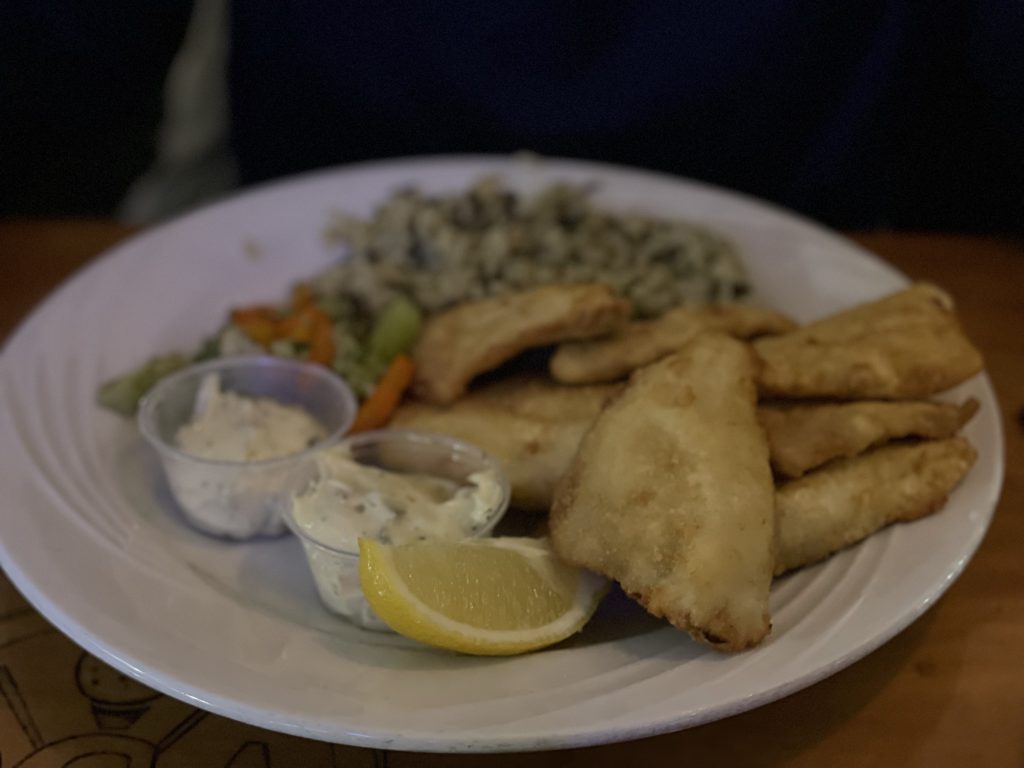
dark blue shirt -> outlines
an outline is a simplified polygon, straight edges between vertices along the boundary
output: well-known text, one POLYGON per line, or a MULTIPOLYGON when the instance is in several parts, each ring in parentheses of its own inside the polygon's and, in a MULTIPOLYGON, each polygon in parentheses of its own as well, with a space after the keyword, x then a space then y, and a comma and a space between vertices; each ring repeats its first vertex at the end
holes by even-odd
POLYGON ((1021 148, 1022 56, 1020 43, 1024 22, 1000 4, 1002 22, 984 15, 983 4, 872 1, 844 4, 800 1, 687 3, 590 0, 516 2, 340 3, 322 0, 294 3, 255 0, 235 7, 231 75, 235 144, 244 183, 315 167, 380 157, 453 152, 509 152, 521 149, 649 167, 711 181, 774 200, 837 226, 1006 226, 1024 207, 1016 173, 1023 168, 1021 148), (983 95, 975 49, 989 55, 988 87, 1004 79, 1000 98, 983 95))

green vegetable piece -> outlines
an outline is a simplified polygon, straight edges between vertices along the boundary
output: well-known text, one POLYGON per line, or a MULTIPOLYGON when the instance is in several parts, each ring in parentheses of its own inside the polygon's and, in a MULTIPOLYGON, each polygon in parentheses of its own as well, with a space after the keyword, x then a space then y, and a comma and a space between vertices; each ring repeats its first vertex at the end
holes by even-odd
POLYGON ((293 359, 299 358, 304 350, 300 349, 300 345, 290 340, 284 339, 279 339, 274 341, 270 345, 269 352, 274 356, 293 359))
POLYGON ((201 362, 214 359, 218 357, 220 353, 220 335, 216 334, 205 339, 192 357, 194 362, 201 362))
POLYGON ((350 299, 342 296, 319 296, 316 302, 318 307, 326 313, 333 322, 348 321, 357 313, 350 299))
POLYGON ((390 302, 379 315, 374 324, 367 345, 367 359, 369 367, 383 369, 397 355, 410 350, 420 333, 423 320, 422 313, 414 303, 403 296, 399 296, 390 302))
POLYGON ((376 380, 359 361, 349 358, 336 358, 333 368, 352 388, 360 398, 364 398, 372 392, 376 380))
POLYGON ((99 404, 124 416, 132 416, 137 409, 139 402, 149 389, 164 377, 188 364, 188 357, 177 353, 154 357, 137 369, 121 376, 108 381, 101 385, 97 395, 99 404))

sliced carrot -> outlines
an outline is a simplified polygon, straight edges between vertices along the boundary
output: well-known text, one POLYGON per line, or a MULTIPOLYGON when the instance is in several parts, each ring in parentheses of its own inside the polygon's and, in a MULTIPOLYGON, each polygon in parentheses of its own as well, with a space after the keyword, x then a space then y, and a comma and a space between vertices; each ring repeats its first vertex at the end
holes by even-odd
POLYGON ((332 326, 329 317, 321 310, 311 307, 315 314, 309 343, 308 360, 329 366, 334 362, 335 348, 332 326))
POLYGON ((414 362, 408 355, 399 354, 391 362, 371 394, 361 405, 350 431, 354 433, 380 428, 387 424, 412 381, 415 368, 414 362))
POLYGON ((282 319, 278 326, 278 337, 301 343, 310 343, 312 339, 314 330, 318 323, 318 314, 324 314, 314 306, 308 306, 296 310, 282 319))
POLYGON ((279 315, 275 308, 267 305, 252 305, 252 306, 236 308, 231 311, 231 320, 235 323, 243 323, 248 322, 254 319, 277 319, 279 315))
POLYGON ((230 317, 231 323, 242 331, 251 340, 265 347, 269 345, 277 336, 278 314, 274 308, 266 306, 251 306, 232 310, 230 317))
POLYGON ((283 339, 311 346, 310 359, 329 365, 333 361, 334 349, 330 319, 327 314, 315 305, 312 291, 307 284, 300 283, 292 291, 292 310, 283 315, 273 307, 261 305, 238 308, 231 312, 231 322, 240 329, 252 340, 267 348, 275 340, 283 339))

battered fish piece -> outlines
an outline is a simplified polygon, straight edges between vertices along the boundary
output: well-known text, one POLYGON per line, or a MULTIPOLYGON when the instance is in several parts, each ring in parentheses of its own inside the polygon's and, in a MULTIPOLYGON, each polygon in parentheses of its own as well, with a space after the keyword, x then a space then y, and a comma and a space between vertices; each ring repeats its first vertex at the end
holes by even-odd
POLYGON ((573 339, 584 339, 609 333, 625 324, 631 313, 631 304, 608 286, 600 284, 573 284, 569 285, 550 285, 524 292, 464 303, 428 319, 413 352, 416 367, 414 391, 420 399, 437 404, 451 403, 461 395, 475 376, 495 368, 527 349, 573 339))
MULTIPOLYGON (((626 386, 622 383, 569 386, 559 384, 542 375, 519 375, 493 382, 470 391, 463 399, 486 404, 495 410, 506 411, 523 418, 542 421, 584 422, 589 426, 609 400, 626 386)), ((460 401, 448 408, 459 408, 460 401)))
POLYGON ((911 436, 932 439, 946 438, 955 434, 978 411, 979 403, 972 398, 959 405, 923 401, 905 402, 862 401, 838 404, 829 403, 808 405, 761 405, 758 412, 767 434, 770 447, 772 466, 779 475, 793 479, 835 458, 851 458, 874 446, 893 439, 911 436))
POLYGON ((632 321, 610 336, 593 340, 561 344, 549 362, 550 372, 555 380, 569 384, 614 381, 625 377, 632 371, 657 360, 677 350, 699 333, 713 331, 744 339, 762 335, 783 333, 796 327, 794 322, 779 312, 741 304, 713 304, 681 307, 670 310, 655 320, 632 321))
POLYGON ((939 510, 976 460, 976 451, 963 437, 954 437, 943 440, 885 446, 855 458, 842 460, 781 486, 776 493, 777 534, 776 575, 817 562, 846 547, 861 541, 883 527, 895 522, 915 520, 939 510))
POLYGON ((784 397, 828 397, 844 399, 921 399, 956 385, 982 370, 982 356, 963 333, 956 318, 952 298, 936 286, 918 284, 881 300, 861 305, 782 335, 756 340, 753 345, 764 364, 759 378, 762 394, 784 397))
POLYGON ((653 615, 667 618, 674 625, 718 649, 736 651, 759 644, 770 631, 768 598, 774 559, 774 494, 766 438, 756 418, 756 361, 747 345, 723 335, 701 334, 676 353, 636 372, 621 395, 606 406, 584 438, 570 470, 557 487, 550 520, 553 545, 562 559, 613 578, 653 615))
POLYGON ((583 435, 607 402, 623 388, 619 384, 566 387, 541 378, 517 377, 495 382, 473 390, 448 407, 411 401, 401 404, 392 421, 393 426, 451 435, 477 445, 498 460, 508 476, 511 493, 511 506, 516 509, 547 512, 550 507, 556 485, 571 464, 583 435))

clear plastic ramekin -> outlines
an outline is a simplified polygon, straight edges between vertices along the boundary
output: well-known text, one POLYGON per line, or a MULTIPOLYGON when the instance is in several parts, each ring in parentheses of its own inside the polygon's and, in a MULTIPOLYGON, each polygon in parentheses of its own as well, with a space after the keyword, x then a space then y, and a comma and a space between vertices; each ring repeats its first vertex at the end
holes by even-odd
MULTIPOLYGON (((500 491, 498 501, 486 510, 482 523, 466 538, 482 538, 490 535, 507 510, 510 496, 507 477, 497 461, 478 447, 449 436, 398 429, 385 429, 355 435, 342 441, 334 450, 346 450, 354 461, 381 469, 407 474, 425 474, 465 483, 472 474, 482 471, 492 472, 499 485, 500 491)), ((320 597, 327 609, 367 629, 390 631, 389 627, 373 613, 360 586, 358 542, 352 542, 351 548, 340 548, 317 539, 294 518, 292 504, 285 505, 284 517, 286 524, 301 541, 320 597)))
POLYGON ((291 494, 302 489, 317 477, 316 456, 321 451, 337 443, 349 429, 357 411, 357 401, 349 385, 323 365, 260 355, 223 358, 191 366, 162 379, 141 401, 136 422, 142 434, 158 454, 175 499, 190 524, 207 533, 237 540, 277 535, 286 531, 280 514, 291 494), (301 407, 323 426, 326 436, 308 449, 283 457, 250 462, 207 459, 187 453, 176 445, 176 431, 193 418, 197 394, 203 378, 210 374, 219 375, 221 388, 247 397, 272 399, 282 404, 301 407))

